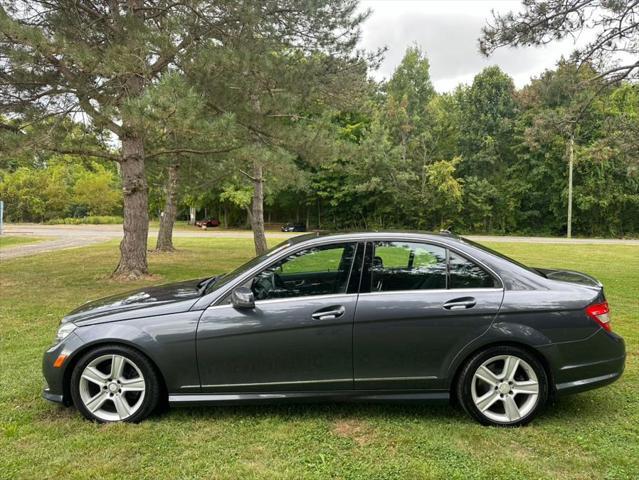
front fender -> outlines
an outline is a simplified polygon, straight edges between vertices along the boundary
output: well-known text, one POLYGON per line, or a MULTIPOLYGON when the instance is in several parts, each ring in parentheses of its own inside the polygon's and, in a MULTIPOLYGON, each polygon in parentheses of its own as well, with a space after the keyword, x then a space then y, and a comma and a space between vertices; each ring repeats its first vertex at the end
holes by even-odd
POLYGON ((85 352, 92 346, 111 343, 118 343, 130 346, 144 353, 157 367, 165 382, 169 392, 185 391, 184 387, 189 387, 186 391, 198 391, 200 384, 195 351, 195 339, 197 323, 202 312, 194 311, 161 316, 98 324, 77 328, 76 333, 83 341, 83 346, 69 358, 71 364, 76 354, 85 352))

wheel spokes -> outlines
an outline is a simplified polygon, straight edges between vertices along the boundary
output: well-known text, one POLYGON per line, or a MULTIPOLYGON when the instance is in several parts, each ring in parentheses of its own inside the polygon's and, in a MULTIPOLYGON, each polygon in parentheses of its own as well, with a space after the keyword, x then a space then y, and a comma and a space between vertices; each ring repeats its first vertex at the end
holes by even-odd
POLYGON ((81 400, 86 409, 99 419, 103 421, 122 421, 134 415, 142 406, 145 398, 146 382, 143 374, 139 367, 131 360, 120 354, 106 354, 95 358, 85 366, 80 376, 78 388, 81 400))
POLYGON ((522 417, 518 406, 515 401, 513 396, 507 396, 502 399, 506 415, 509 421, 515 421, 522 417))
POLYGON ((507 356, 504 361, 504 367, 501 375, 504 380, 508 381, 512 381, 519 366, 520 362, 518 358, 511 356, 507 356))
POLYGON ((493 372, 486 367, 487 366, 482 365, 478 369, 475 375, 480 379, 485 382, 494 387, 498 385, 499 379, 493 372))
POLYGON ((125 358, 119 355, 112 355, 111 374, 111 378, 114 379, 119 378, 123 375, 124 367, 126 362, 125 358))
POLYGON ((537 404, 540 393, 540 387, 536 373, 527 361, 515 355, 497 355, 484 361, 475 371, 471 385, 471 395, 476 408, 487 418, 498 423, 514 423, 529 415, 534 409, 537 404))
POLYGON ((89 366, 85 368, 82 374, 82 378, 83 378, 91 382, 100 386, 103 386, 107 380, 107 376, 94 367, 89 366))
POLYGON ((116 395, 111 398, 112 401, 121 420, 122 419, 127 418, 131 413, 131 408, 127 402, 124 396, 120 395, 116 395))
POLYGON ((135 392, 144 391, 145 387, 145 383, 143 378, 139 377, 131 379, 122 379, 120 382, 122 386, 122 392, 135 392))
POLYGON ((476 404, 479 410, 483 412, 492 406, 496 401, 501 399, 497 391, 491 389, 491 390, 478 399, 477 398, 476 404))
POLYGON ((109 397, 107 392, 100 390, 96 395, 91 398, 86 402, 85 401, 85 406, 92 412, 94 412, 100 408, 105 402, 109 397))
POLYGON ((512 390, 513 394, 524 394, 535 395, 539 393, 539 386, 537 382, 533 380, 528 380, 526 381, 517 381, 513 382, 512 390))

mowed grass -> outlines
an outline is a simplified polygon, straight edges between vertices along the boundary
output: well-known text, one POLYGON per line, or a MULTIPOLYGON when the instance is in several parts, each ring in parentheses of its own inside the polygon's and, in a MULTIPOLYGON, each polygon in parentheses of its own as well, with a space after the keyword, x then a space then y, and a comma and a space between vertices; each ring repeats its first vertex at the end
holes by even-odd
POLYGON ((18 245, 38 243, 46 239, 40 237, 24 236, 17 236, 13 235, 9 236, 5 234, 0 235, 0 249, 11 247, 18 245))
POLYGON ((113 283, 106 278, 117 261, 117 242, 6 261, 0 265, 1 356, 0 361, 0 479, 87 478, 185 478, 344 478, 381 479, 386 478, 499 479, 504 478, 595 479, 639 479, 639 246, 498 244, 489 245, 530 265, 573 268, 590 273, 604 282, 613 313, 614 329, 626 338, 628 351, 627 369, 622 379, 609 387, 561 399, 528 427, 519 429, 482 428, 456 408, 430 405, 320 404, 282 406, 175 408, 140 424, 100 425, 85 422, 77 412, 41 400, 41 354, 50 344, 61 316, 75 306, 87 300, 149 284, 204 276, 230 270, 253 254, 251 239, 177 239, 178 253, 150 256, 150 265, 157 279, 129 284, 113 283))

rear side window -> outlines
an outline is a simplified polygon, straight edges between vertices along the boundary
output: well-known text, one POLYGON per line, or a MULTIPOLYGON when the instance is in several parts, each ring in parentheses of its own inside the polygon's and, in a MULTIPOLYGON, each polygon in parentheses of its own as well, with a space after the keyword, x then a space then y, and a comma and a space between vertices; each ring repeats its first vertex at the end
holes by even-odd
POLYGON ((496 286, 494 278, 482 268, 469 260, 449 250, 449 289, 468 288, 491 288, 496 286))
POLYGON ((494 277, 480 266, 464 257, 443 247, 418 242, 376 241, 366 249, 373 247, 371 252, 367 253, 367 263, 370 267, 363 276, 362 291, 381 292, 415 290, 454 289, 471 288, 492 288, 498 286, 494 277))
POLYGON ((371 292, 410 290, 439 289, 446 289, 446 249, 437 246, 420 243, 402 242, 376 242, 370 268, 371 292))

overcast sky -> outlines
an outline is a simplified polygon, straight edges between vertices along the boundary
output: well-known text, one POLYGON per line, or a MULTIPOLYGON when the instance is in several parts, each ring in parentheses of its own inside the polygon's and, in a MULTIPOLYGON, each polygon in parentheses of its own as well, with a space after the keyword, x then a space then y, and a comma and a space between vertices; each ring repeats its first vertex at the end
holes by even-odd
POLYGON ((525 85, 532 76, 537 76, 546 69, 553 67, 562 54, 568 56, 575 47, 571 39, 539 48, 500 49, 487 59, 478 52, 478 40, 481 28, 491 17, 491 8, 500 13, 519 9, 521 2, 508 0, 411 0, 361 0, 362 7, 373 11, 362 27, 362 47, 370 50, 385 46, 389 48, 382 66, 374 75, 378 80, 389 77, 401 59, 407 47, 416 44, 424 50, 429 58, 431 75, 435 88, 441 92, 453 90, 458 83, 471 83, 474 76, 486 66, 498 65, 513 78, 518 87, 525 85))

